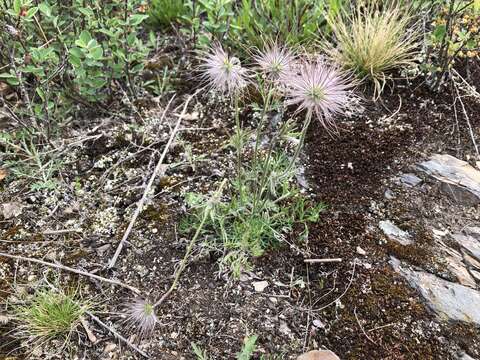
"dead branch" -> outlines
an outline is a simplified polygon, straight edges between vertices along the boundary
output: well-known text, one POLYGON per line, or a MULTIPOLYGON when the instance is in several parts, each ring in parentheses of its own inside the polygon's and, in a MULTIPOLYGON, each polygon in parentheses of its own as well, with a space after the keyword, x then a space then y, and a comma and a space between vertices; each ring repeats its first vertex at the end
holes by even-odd
POLYGON ((0 256, 18 260, 30 262, 35 263, 70 272, 80 275, 92 278, 97 280, 126 288, 135 293, 140 295, 140 291, 136 288, 127 284, 121 282, 117 280, 108 279, 91 273, 73 268, 59 264, 47 262, 42 260, 22 256, 18 255, 14 255, 0 252, 0 256))
POLYGON ((156 177, 162 168, 163 161, 168 152, 171 145, 179 129, 182 118, 184 117, 189 103, 195 94, 189 96, 185 102, 181 115, 179 117, 175 127, 171 133, 170 137, 158 162, 146 186, 143 194, 137 205, 137 207, 125 232, 113 256, 110 260, 108 264, 108 268, 110 269, 114 267, 125 243, 129 235, 132 230, 136 220, 141 212, 146 201, 149 195, 150 190, 156 177))
POLYGON ((109 331, 114 337, 123 342, 129 347, 134 350, 147 359, 151 357, 147 354, 141 350, 135 345, 128 340, 115 330, 113 327, 109 326, 103 322, 97 317, 90 312, 86 311, 87 314, 98 324, 109 331))

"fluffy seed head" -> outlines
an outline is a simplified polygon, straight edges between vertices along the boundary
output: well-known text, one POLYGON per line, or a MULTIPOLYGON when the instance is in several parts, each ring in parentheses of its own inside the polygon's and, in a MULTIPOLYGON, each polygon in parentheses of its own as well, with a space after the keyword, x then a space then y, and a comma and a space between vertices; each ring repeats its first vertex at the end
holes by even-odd
POLYGON ((268 79, 275 81, 286 79, 290 75, 294 68, 296 62, 295 57, 286 47, 282 47, 275 42, 270 44, 266 44, 263 51, 259 51, 254 57, 254 59, 262 73, 265 74, 268 79))
POLYGON ((343 113, 349 98, 349 94, 348 90, 352 85, 345 76, 335 68, 326 64, 322 59, 312 61, 306 61, 301 64, 298 72, 291 75, 286 82, 286 101, 287 105, 298 105, 298 111, 307 110, 307 116, 315 115, 319 119, 323 126, 329 129, 335 127, 334 116, 343 113))
POLYGON ((212 47, 210 51, 204 54, 200 59, 202 64, 200 65, 201 77, 204 82, 207 83, 207 86, 222 93, 231 95, 239 92, 247 86, 248 82, 248 76, 247 69, 242 67, 239 59, 231 56, 218 44, 212 47))
POLYGON ((127 317, 125 320, 126 325, 129 330, 137 334, 141 338, 149 337, 153 333, 155 326, 157 322, 157 318, 155 314, 155 310, 152 304, 143 299, 136 299, 127 305, 126 310, 127 317))

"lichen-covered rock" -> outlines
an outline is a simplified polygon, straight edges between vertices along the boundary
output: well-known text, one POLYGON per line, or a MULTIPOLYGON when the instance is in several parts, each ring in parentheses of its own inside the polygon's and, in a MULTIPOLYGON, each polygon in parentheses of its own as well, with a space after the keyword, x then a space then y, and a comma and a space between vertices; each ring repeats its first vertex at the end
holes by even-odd
POLYGON ((460 321, 480 325, 480 292, 471 288, 455 283, 444 280, 432 274, 422 271, 417 271, 403 266, 397 259, 393 258, 390 262, 393 268, 399 273, 404 276, 411 286, 417 289, 421 294, 430 308, 441 317, 447 320, 460 321))
POLYGON ((472 206, 480 203, 480 171, 471 166, 466 162, 447 154, 434 154, 429 160, 419 164, 418 168, 441 182, 443 191, 447 193, 456 201, 467 206, 472 206))
POLYGON ((409 233, 401 229, 389 220, 379 221, 379 227, 389 239, 397 242, 404 246, 413 244, 413 240, 409 233))

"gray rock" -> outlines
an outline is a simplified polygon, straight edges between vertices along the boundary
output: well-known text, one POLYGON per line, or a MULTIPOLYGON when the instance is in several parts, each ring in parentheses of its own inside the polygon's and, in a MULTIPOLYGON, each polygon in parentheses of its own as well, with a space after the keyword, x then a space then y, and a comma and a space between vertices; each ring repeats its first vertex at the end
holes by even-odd
POLYGON ((295 176, 298 183, 302 188, 307 189, 310 187, 305 175, 305 170, 304 166, 300 165, 301 166, 297 166, 295 176))
POLYGON ((480 272, 479 272, 475 270, 470 270, 470 273, 474 279, 475 278, 478 281, 480 281, 480 272))
POLYGON ((448 265, 448 269, 454 274, 460 284, 473 288, 476 288, 476 282, 461 260, 459 258, 451 256, 447 256, 445 259, 448 265))
POLYGON ((439 316, 447 320, 460 321, 480 325, 480 295, 478 291, 462 285, 444 280, 432 274, 421 271, 417 271, 402 267, 400 262, 396 259, 392 259, 390 263, 394 269, 406 278, 410 285, 418 290, 426 301, 427 305, 439 316))
POLYGON ((389 239, 397 242, 404 246, 411 245, 413 241, 409 233, 401 229, 394 224, 389 220, 379 221, 379 227, 389 239))
POLYGON ((413 187, 421 183, 422 181, 422 179, 421 179, 414 174, 410 173, 405 173, 407 174, 402 174, 400 177, 400 181, 407 186, 412 187, 413 187))
POLYGON ((468 206, 472 206, 480 203, 480 171, 474 168, 466 162, 446 154, 435 154, 428 160, 418 165, 419 170, 423 171, 438 180, 442 182, 442 190, 450 195, 457 202, 468 206))
POLYGON ((466 353, 464 352, 462 352, 458 354, 457 360, 475 360, 477 359, 473 358, 466 353))
POLYGON ((389 189, 386 189, 384 195, 384 196, 387 200, 391 200, 395 198, 395 195, 393 191, 389 189))
POLYGON ((459 233, 452 235, 453 239, 461 246, 472 256, 477 260, 480 261, 480 243, 479 239, 471 235, 466 235, 459 233))
POLYGON ((480 227, 471 226, 464 228, 464 231, 466 234, 471 236, 475 238, 479 241, 480 241, 480 227))

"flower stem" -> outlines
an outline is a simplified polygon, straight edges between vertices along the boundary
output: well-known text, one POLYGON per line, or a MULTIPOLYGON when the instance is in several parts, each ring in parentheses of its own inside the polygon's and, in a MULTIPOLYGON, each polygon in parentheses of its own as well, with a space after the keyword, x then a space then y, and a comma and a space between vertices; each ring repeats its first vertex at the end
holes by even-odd
POLYGON ((203 212, 202 219, 193 237, 188 245, 183 258, 178 268, 175 272, 174 280, 168 290, 152 307, 155 308, 162 304, 165 300, 177 286, 179 279, 185 268, 193 247, 197 240, 213 207, 215 202, 219 199, 222 193, 224 187, 228 179, 224 179, 217 190, 213 195, 208 201, 203 212))

